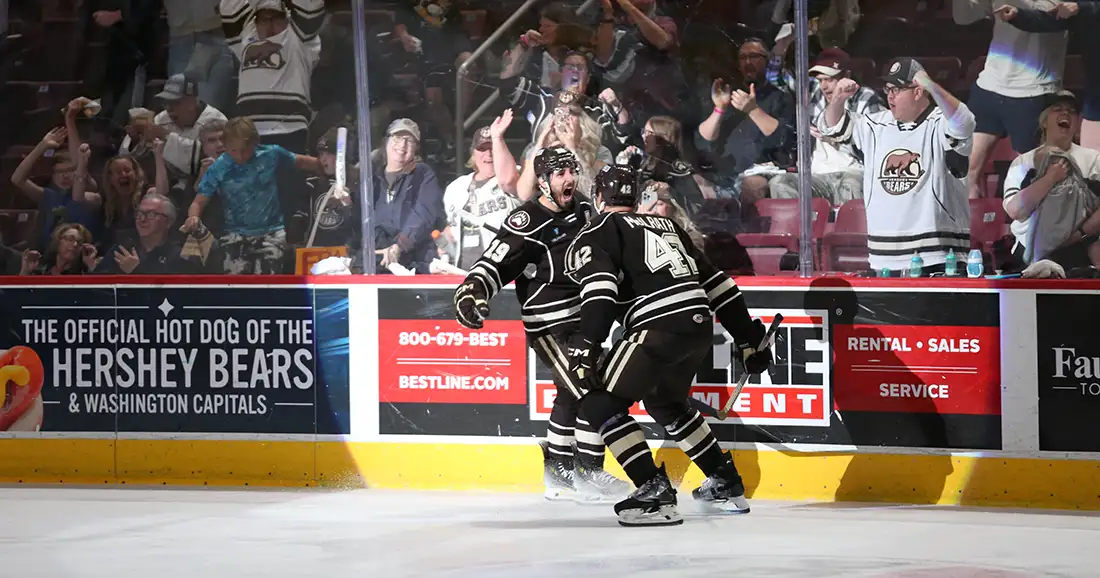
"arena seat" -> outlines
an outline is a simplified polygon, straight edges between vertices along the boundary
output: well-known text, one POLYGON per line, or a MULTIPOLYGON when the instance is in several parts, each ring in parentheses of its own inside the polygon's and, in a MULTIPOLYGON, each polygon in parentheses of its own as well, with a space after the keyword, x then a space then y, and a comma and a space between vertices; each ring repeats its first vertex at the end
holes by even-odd
MULTIPOLYGON (((778 259, 788 252, 798 253, 799 249, 800 212, 798 199, 761 199, 755 205, 759 217, 767 220, 768 233, 742 233, 737 236, 738 241, 747 249, 755 264, 760 259, 771 262, 772 257, 776 259, 775 267, 778 272, 778 259), (778 251, 778 256, 772 256, 778 251)), ((811 236, 814 246, 814 262, 820 264, 818 244, 824 235, 831 208, 827 200, 820 198, 814 198, 811 203, 812 215, 812 225, 811 236)), ((758 264, 757 271, 766 270, 766 265, 758 264)))
POLYGON ((826 269, 832 271, 861 271, 869 268, 868 260, 865 205, 862 199, 848 201, 839 208, 833 230, 822 238, 823 252, 823 261, 826 269))

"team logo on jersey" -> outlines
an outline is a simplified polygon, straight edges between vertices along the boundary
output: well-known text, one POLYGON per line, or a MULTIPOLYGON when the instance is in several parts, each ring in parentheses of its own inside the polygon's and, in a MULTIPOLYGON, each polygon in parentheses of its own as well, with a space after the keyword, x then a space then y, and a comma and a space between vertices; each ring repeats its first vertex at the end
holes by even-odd
POLYGON ((530 223, 530 215, 525 211, 519 211, 510 216, 508 220, 509 225, 516 229, 522 229, 530 223))
POLYGON ((904 149, 895 149, 885 156, 880 169, 879 179, 884 190, 888 193, 898 195, 910 192, 917 184, 925 172, 921 163, 921 154, 904 149))
POLYGON ((286 64, 281 52, 282 46, 283 45, 266 40, 262 40, 251 44, 244 50, 241 61, 243 70, 259 68, 268 69, 282 69, 286 64))

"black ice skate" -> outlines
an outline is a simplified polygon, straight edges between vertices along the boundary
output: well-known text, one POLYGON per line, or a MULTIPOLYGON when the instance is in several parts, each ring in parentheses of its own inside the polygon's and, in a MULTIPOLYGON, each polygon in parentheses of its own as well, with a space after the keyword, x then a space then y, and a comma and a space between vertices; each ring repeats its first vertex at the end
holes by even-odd
POLYGON ((657 475, 645 483, 624 500, 615 505, 615 511, 618 516, 620 525, 629 527, 644 526, 667 526, 683 524, 683 519, 677 509, 677 497, 665 470, 665 466, 662 464, 657 475))
POLYGON ((542 450, 544 459, 544 482, 545 486, 544 497, 550 501, 576 500, 576 493, 574 483, 574 474, 571 457, 557 456, 549 452, 548 443, 544 441, 539 444, 542 450))
POLYGON ((630 483, 607 472, 603 467, 603 459, 577 452, 573 479, 578 501, 589 503, 602 503, 619 501, 628 496, 632 487, 630 483))
POLYGON ((723 451, 724 461, 715 474, 706 478, 700 487, 692 491, 693 498, 722 511, 737 514, 746 514, 750 512, 750 507, 744 496, 744 486, 741 478, 734 467, 731 454, 723 451))

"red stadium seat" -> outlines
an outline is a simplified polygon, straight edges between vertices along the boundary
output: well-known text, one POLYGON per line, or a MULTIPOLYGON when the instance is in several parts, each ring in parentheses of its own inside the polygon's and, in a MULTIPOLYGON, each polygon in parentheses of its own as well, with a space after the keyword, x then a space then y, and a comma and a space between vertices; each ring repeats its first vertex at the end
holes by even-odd
POLYGON ((833 230, 824 236, 822 242, 825 268, 830 271, 861 271, 869 268, 868 259, 865 206, 862 198, 848 202, 840 207, 833 230))
POLYGON ((878 75, 878 66, 875 60, 871 58, 851 58, 850 63, 852 77, 861 84, 866 84, 874 80, 878 75))
POLYGON ((1085 83, 1086 73, 1081 55, 1069 55, 1065 57, 1064 78, 1063 84, 1065 89, 1073 91, 1082 91, 1085 87, 1085 83))
MULTIPOLYGON (((770 274, 764 272, 767 267, 762 261, 771 261, 774 257, 776 270, 778 271, 778 259, 788 252, 798 253, 800 234, 800 216, 799 201, 795 199, 763 199, 754 204, 760 217, 768 220, 768 233, 744 233, 737 235, 737 239, 748 251, 754 262, 758 274, 770 274)), ((824 235, 831 207, 826 199, 814 198, 811 204, 813 210, 811 236, 815 245, 815 261, 819 261, 816 246, 824 235)))
POLYGON ((1002 199, 989 197, 980 199, 970 199, 970 205, 971 247, 981 249, 992 254, 992 247, 994 243, 1009 234, 1009 219, 1003 207, 1002 199))

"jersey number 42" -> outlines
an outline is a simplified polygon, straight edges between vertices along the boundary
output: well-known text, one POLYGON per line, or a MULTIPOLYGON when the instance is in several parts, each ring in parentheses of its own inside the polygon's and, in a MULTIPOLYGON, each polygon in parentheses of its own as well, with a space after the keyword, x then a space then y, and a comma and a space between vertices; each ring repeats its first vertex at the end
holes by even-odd
POLYGON ((699 274, 695 260, 685 251, 680 238, 674 233, 669 232, 658 234, 650 230, 646 229, 644 233, 645 249, 644 261, 650 272, 655 273, 667 268, 671 276, 678 279, 699 274))

